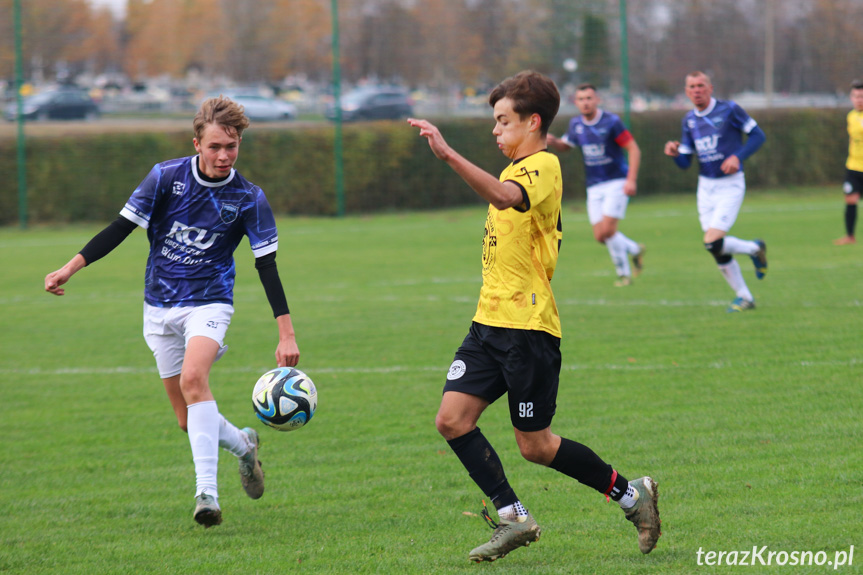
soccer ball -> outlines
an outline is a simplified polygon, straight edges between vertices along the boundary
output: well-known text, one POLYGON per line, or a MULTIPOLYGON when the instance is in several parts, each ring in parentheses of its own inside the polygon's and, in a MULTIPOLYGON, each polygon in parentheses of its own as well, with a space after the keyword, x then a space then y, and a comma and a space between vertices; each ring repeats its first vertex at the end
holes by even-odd
POLYGON ((313 417, 317 406, 317 392, 314 383, 303 371, 289 367, 281 367, 269 371, 260 377, 254 387, 252 398, 253 407, 256 415, 265 425, 281 431, 289 431, 301 428, 313 417))

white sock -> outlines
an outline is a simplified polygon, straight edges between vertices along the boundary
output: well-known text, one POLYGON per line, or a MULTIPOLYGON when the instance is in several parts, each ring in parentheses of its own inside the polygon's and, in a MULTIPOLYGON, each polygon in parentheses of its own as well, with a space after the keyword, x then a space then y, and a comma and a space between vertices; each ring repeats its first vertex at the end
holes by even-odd
POLYGON ((639 497, 638 491, 630 484, 624 494, 618 502, 622 509, 628 509, 634 506, 637 501, 639 497))
POLYGON ((226 419, 220 413, 219 440, 219 446, 238 457, 243 455, 249 450, 250 446, 247 434, 239 429, 226 419))
POLYGON ((723 241, 723 254, 740 254, 753 255, 760 249, 757 243, 753 241, 742 240, 738 238, 730 236, 726 236, 723 241))
POLYGON ((205 490, 214 497, 218 498, 217 481, 219 438, 220 415, 215 401, 206 401, 187 406, 188 416, 187 427, 192 453, 196 476, 196 496, 205 490))
POLYGON ((617 231, 615 235, 619 244, 623 246, 627 254, 632 255, 637 255, 641 249, 638 243, 632 240, 619 231, 617 231))
POLYGON ((717 266, 725 279, 737 296, 749 301, 753 301, 753 297, 747 286, 742 274, 739 264, 736 260, 732 259, 729 263, 717 266))
POLYGON ((515 521, 521 518, 527 517, 528 513, 519 500, 516 503, 503 507, 497 510, 499 518, 508 520, 509 521, 515 521))
POLYGON ((618 232, 606 240, 605 243, 610 255, 612 261, 615 267, 616 272, 619 277, 627 276, 631 276, 631 271, 624 240, 624 236, 618 232))

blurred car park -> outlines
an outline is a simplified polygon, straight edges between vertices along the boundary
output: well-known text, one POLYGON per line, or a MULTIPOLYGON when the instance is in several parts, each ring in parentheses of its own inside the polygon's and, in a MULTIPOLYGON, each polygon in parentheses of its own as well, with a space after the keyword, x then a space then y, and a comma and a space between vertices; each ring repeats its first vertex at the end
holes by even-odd
MULTIPOLYGON (((393 119, 401 119, 413 115, 413 102, 407 91, 397 87, 375 86, 365 86, 346 92, 341 98, 341 109, 342 121, 346 122, 364 120, 393 119)), ((330 120, 336 120, 336 108, 334 103, 327 106, 326 115, 330 120)))
POLYGON ((211 93, 208 97, 224 96, 243 106, 246 116, 252 121, 279 121, 296 119, 298 113, 295 105, 280 99, 266 96, 254 91, 222 91, 211 93))
MULTIPOLYGON (((22 100, 22 115, 25 120, 36 120, 40 121, 55 120, 95 120, 101 115, 99 106, 86 91, 78 89, 63 88, 61 89, 49 90, 26 97, 22 100)), ((7 120, 14 121, 18 118, 18 103, 14 101, 6 106, 4 115, 7 120)))

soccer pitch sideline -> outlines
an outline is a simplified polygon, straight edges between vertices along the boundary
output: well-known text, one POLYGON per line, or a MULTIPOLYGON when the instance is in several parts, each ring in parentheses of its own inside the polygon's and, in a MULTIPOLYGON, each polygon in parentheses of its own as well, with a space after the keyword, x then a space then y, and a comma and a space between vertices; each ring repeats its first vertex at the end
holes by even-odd
POLYGON ((221 574, 318 573, 691 573, 732 564, 741 572, 800 573, 859 572, 863 557, 859 510, 863 501, 863 391, 859 356, 863 245, 836 247, 830 241, 842 234, 842 192, 838 188, 750 193, 732 233, 768 241, 769 273, 757 282, 748 258, 739 259, 758 306, 754 311, 726 314, 732 294, 702 245, 693 195, 636 198, 620 229, 647 246, 644 274, 630 287, 617 289, 607 251, 593 241, 581 201, 564 205, 564 243, 553 283, 564 327, 561 387, 553 430, 590 446, 630 479, 649 474, 659 482, 663 535, 652 554, 639 554, 635 531, 614 503, 556 472, 520 459, 503 401, 491 407, 479 423, 503 459, 512 485, 543 528, 540 541, 488 566, 468 563, 467 552, 492 534, 478 515, 482 497, 433 425, 447 368, 470 323, 479 291, 484 208, 332 219, 282 218, 278 260, 302 354, 299 367, 311 376, 319 390, 319 409, 308 427, 287 434, 266 429, 253 418, 250 395, 257 377, 272 366, 277 332, 246 241, 239 247, 234 321, 228 334, 229 353, 214 367, 211 382, 221 411, 239 426, 252 425, 261 433, 267 493, 257 502, 244 497, 233 458, 222 452, 219 475, 224 524, 206 531, 192 521, 194 478, 187 438, 177 427, 140 329, 146 237, 139 229, 111 255, 75 276, 61 299, 43 293, 43 277, 67 261, 103 225, 1 230, 0 430, 5 444, 0 456, 0 573, 217 573, 221 574))

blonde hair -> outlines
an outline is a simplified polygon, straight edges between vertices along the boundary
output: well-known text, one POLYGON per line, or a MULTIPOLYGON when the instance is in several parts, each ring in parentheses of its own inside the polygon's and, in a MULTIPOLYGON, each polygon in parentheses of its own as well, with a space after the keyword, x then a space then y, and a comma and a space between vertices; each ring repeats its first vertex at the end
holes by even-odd
POLYGON ((250 126, 250 121, 245 115, 243 107, 225 96, 210 98, 203 102, 193 121, 195 137, 200 141, 207 125, 214 124, 220 125, 232 136, 242 137, 243 131, 250 126))
POLYGON ((689 78, 703 77, 708 85, 712 85, 711 79, 709 75, 699 70, 695 70, 686 75, 687 80, 689 78))

